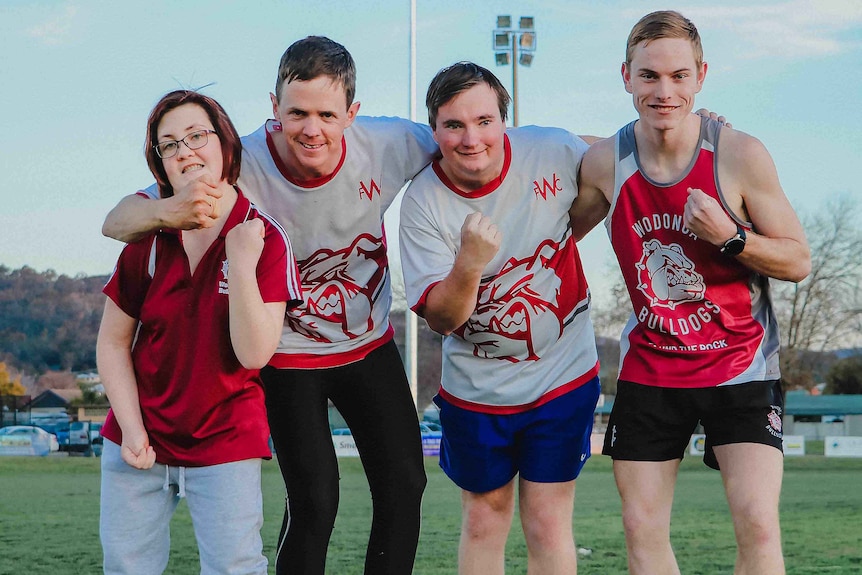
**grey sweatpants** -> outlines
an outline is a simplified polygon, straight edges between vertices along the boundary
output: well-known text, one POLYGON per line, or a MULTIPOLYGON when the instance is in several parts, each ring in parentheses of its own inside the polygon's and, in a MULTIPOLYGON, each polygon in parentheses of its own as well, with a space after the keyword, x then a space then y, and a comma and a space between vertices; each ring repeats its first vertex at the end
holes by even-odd
POLYGON ((203 467, 175 467, 156 464, 150 470, 138 470, 122 462, 119 445, 105 439, 102 459, 100 533, 104 556, 104 571, 106 575, 125 574, 146 575, 163 573, 168 563, 170 547, 170 520, 181 497, 187 499, 199 551, 202 575, 219 574, 266 575, 267 560, 263 553, 260 532, 263 522, 261 483, 261 459, 254 459, 203 467))

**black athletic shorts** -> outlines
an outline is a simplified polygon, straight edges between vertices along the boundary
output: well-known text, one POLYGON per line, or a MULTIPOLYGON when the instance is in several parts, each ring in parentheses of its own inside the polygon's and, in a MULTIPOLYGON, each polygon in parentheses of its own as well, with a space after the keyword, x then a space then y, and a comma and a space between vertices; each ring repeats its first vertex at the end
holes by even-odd
POLYGON ((620 380, 604 441, 603 453, 617 460, 642 461, 665 461, 683 458, 693 432, 699 422, 703 425, 706 436, 704 463, 715 469, 720 468, 713 452, 713 446, 737 443, 756 443, 770 445, 782 451, 782 418, 784 406, 780 380, 762 381, 716 387, 688 389, 654 387, 620 380))

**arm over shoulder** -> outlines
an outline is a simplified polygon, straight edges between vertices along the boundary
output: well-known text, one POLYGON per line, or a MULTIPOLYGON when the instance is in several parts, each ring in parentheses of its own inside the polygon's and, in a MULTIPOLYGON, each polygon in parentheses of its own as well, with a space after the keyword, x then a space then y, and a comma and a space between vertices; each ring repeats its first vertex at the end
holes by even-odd
POLYGON ((614 138, 609 138, 598 141, 590 147, 585 154, 581 163, 578 176, 578 195, 569 211, 574 238, 580 240, 607 215, 613 190, 614 176, 614 138))
POLYGON ((160 199, 147 199, 158 197, 152 186, 146 190, 145 195, 135 194, 124 197, 108 214, 102 227, 103 235, 125 242, 137 241, 149 233, 165 228, 191 230, 189 229, 208 228, 214 225, 219 215, 219 200, 223 193, 216 184, 201 178, 190 183, 182 189, 175 190, 174 196, 160 199))

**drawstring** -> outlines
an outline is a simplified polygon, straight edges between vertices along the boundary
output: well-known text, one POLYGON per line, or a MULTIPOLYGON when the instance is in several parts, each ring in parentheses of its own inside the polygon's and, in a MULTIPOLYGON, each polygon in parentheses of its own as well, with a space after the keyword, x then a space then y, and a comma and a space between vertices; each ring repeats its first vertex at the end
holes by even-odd
MULTIPOLYGON (((175 468, 179 471, 178 480, 178 489, 177 498, 183 498, 186 496, 185 485, 185 467, 180 466, 175 468)), ((170 466, 166 465, 165 468, 166 472, 165 479, 163 486, 163 491, 169 491, 171 483, 170 478, 170 466)))
POLYGON ((185 467, 179 467, 179 472, 178 495, 179 498, 183 498, 186 496, 185 487, 185 467))

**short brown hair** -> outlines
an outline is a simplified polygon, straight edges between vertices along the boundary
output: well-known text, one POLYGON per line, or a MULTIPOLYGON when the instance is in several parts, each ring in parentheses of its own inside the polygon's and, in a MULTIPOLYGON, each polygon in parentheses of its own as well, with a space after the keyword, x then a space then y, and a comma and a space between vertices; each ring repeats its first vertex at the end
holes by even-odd
POLYGON ((304 81, 309 81, 322 76, 326 76, 339 83, 344 88, 346 99, 346 109, 352 105, 355 94, 356 71, 354 61, 351 55, 344 46, 328 38, 321 36, 309 36, 293 43, 284 53, 281 57, 275 89, 276 98, 280 100, 282 87, 285 82, 289 83, 295 80, 304 81))
POLYGON ((171 197, 174 191, 168 179, 162 160, 154 149, 158 141, 158 126, 165 114, 185 104, 194 104, 200 106, 208 116, 220 141, 223 159, 223 170, 221 178, 232 185, 236 183, 240 173, 242 149, 242 144, 236 129, 221 105, 212 98, 191 90, 175 90, 162 97, 152 110, 148 118, 146 139, 144 150, 147 163, 156 180, 161 197, 171 197))
POLYGON ((429 124, 432 130, 436 130, 436 120, 439 108, 447 103, 459 94, 481 83, 487 84, 496 93, 499 110, 502 120, 506 120, 510 96, 498 78, 489 70, 474 63, 462 61, 440 70, 434 77, 429 86, 426 97, 426 104, 429 116, 429 124))
POLYGON ((700 36, 696 27, 691 21, 675 11, 657 11, 646 15, 638 21, 632 29, 627 41, 626 54, 626 64, 631 64, 635 48, 642 42, 648 43, 653 40, 664 38, 678 38, 687 39, 691 41, 697 66, 700 67, 703 61, 703 51, 700 36))

